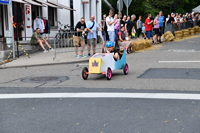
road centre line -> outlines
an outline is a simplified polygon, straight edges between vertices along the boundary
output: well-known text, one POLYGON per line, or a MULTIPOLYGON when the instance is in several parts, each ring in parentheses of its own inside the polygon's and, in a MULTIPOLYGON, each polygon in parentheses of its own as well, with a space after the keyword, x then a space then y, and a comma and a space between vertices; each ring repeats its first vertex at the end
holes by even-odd
POLYGON ((41 98, 134 98, 151 99, 175 99, 192 100, 200 100, 200 94, 195 94, 177 93, 98 93, 92 92, 94 93, 35 93, 17 94, 0 94, 0 99, 24 99, 41 98))
POLYGON ((200 61, 157 61, 160 63, 200 63, 200 61))

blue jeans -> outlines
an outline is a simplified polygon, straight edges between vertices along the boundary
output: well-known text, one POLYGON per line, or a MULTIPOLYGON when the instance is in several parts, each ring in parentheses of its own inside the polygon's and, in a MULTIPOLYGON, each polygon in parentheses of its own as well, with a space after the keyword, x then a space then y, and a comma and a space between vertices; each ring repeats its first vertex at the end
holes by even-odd
POLYGON ((102 31, 102 36, 105 42, 106 40, 107 42, 106 35, 105 31, 102 31))
POLYGON ((117 41, 118 35, 118 30, 115 29, 115 41, 117 41))
POLYGON ((115 31, 108 31, 109 39, 110 41, 115 42, 115 31))

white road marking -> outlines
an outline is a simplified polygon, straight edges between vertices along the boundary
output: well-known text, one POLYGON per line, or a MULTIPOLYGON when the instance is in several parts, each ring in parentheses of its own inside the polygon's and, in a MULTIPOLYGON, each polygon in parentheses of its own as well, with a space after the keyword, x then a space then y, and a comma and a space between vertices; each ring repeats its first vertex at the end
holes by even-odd
POLYGON ((157 61, 160 63, 200 63, 200 61, 157 61))
POLYGON ((37 93, 19 94, 0 94, 0 99, 13 99, 36 98, 135 98, 152 99, 176 99, 193 100, 200 100, 200 94, 194 94, 176 93, 99 93, 94 92, 90 93, 37 93))

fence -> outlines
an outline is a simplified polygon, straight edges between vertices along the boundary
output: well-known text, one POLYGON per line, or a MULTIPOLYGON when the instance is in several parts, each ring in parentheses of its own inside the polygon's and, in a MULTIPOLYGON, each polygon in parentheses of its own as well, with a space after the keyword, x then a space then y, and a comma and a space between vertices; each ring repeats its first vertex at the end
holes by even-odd
POLYGON ((166 23, 164 33, 168 31, 170 31, 174 34, 175 31, 178 31, 190 28, 192 28, 197 25, 198 25, 198 21, 194 21, 194 22, 189 21, 187 22, 180 23, 174 24, 170 23, 166 23))
POLYGON ((97 39, 95 40, 96 42, 96 46, 94 49, 92 44, 90 48, 88 48, 89 44, 88 39, 87 41, 86 37, 82 36, 81 32, 73 31, 69 31, 71 32, 65 32, 56 34, 55 38, 54 39, 54 43, 55 55, 54 59, 56 59, 57 55, 57 54, 61 53, 76 52, 82 51, 86 51, 90 50, 91 53, 94 53, 93 50, 96 51, 102 49, 102 44, 100 44, 101 40, 100 36, 98 35, 97 34, 97 39), (83 40, 85 43, 85 47, 83 48, 81 44, 81 43, 77 46, 78 48, 79 49, 74 49, 76 48, 75 45, 76 44, 80 42, 82 42, 83 40), (80 37, 78 36, 79 34, 80 36, 80 37))

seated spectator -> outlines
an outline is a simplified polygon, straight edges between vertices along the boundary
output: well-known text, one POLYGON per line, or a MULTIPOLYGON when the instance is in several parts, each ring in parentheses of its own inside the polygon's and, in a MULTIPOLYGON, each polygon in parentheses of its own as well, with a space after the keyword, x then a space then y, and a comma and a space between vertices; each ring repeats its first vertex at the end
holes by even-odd
POLYGON ((131 52, 131 42, 129 37, 127 40, 125 39, 127 38, 125 37, 128 37, 128 33, 127 32, 127 36, 126 36, 126 34, 124 32, 125 29, 123 25, 120 29, 120 31, 118 33, 118 44, 121 50, 125 48, 124 47, 126 48, 128 54, 129 53, 131 52))
POLYGON ((107 51, 105 52, 108 53, 114 53, 113 56, 113 57, 115 60, 115 61, 119 60, 119 54, 116 50, 112 50, 114 49, 114 42, 110 41, 109 40, 106 44, 107 51))
POLYGON ((45 44, 49 49, 49 51, 54 51, 54 50, 49 44, 46 40, 47 37, 43 38, 41 37, 40 30, 38 27, 35 32, 33 34, 31 38, 31 44, 39 44, 46 54, 46 52, 48 52, 45 48, 43 44, 44 42, 45 44))

